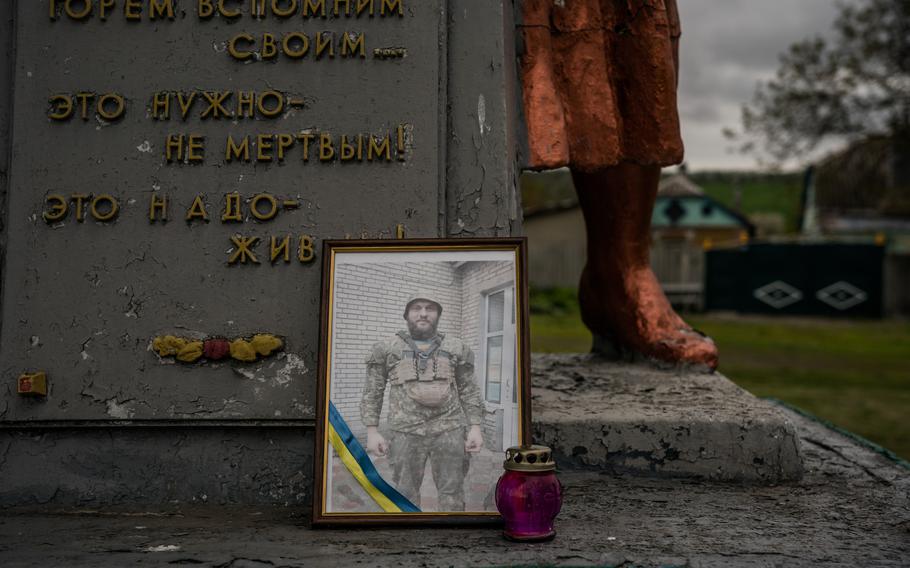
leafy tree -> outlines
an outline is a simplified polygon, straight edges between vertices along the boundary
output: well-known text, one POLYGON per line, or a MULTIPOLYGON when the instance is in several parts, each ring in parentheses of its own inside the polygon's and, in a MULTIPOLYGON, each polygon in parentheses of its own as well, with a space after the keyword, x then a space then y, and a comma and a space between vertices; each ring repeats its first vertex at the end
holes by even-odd
POLYGON ((781 58, 776 77, 758 87, 751 102, 742 107, 742 132, 724 131, 744 153, 766 154, 778 163, 795 158, 806 158, 821 142, 832 138, 850 141, 877 135, 890 136, 902 142, 910 139, 910 0, 864 0, 839 6, 832 39, 812 38, 793 44, 781 58))

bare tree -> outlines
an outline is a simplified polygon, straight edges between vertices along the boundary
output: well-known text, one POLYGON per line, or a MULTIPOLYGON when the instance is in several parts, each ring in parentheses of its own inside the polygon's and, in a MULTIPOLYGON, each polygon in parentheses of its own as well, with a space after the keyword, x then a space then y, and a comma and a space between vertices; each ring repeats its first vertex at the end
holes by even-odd
POLYGON ((889 136, 903 146, 910 137, 910 0, 863 0, 857 3, 840 5, 831 40, 811 38, 792 45, 780 58, 780 66, 774 79, 759 85, 751 102, 742 107, 742 131, 724 130, 740 152, 770 157, 773 163, 809 157, 822 141, 834 138, 849 142, 871 136, 889 136))

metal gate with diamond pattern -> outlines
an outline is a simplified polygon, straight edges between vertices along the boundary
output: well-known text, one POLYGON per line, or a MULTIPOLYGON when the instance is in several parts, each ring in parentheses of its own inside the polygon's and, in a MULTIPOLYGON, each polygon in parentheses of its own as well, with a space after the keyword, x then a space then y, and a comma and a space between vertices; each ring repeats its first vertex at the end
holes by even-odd
POLYGON ((709 310, 731 310, 740 312, 855 317, 882 317, 884 247, 875 245, 838 243, 834 244, 758 244, 735 249, 713 250, 706 254, 705 306, 709 310))

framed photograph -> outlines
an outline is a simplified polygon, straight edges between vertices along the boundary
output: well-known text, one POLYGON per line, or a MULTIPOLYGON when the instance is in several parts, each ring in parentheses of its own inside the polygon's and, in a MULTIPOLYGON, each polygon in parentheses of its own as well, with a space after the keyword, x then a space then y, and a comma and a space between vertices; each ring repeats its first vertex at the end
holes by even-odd
POLYGON ((495 484, 502 473, 505 448, 530 442, 530 395, 526 241, 522 238, 355 241, 328 241, 324 242, 321 333, 315 466, 314 524, 402 524, 499 522, 494 499, 495 484))

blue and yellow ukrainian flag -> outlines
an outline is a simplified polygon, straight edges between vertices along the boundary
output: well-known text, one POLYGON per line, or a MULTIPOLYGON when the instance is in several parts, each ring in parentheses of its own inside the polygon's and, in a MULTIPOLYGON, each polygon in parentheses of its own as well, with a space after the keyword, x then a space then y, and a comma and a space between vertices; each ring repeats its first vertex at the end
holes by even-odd
POLYGON ((328 434, 330 442, 346 467, 364 489, 384 511, 395 513, 421 513, 420 509, 412 503, 381 477, 372 462, 367 453, 352 433, 333 403, 329 400, 329 423, 328 434))

